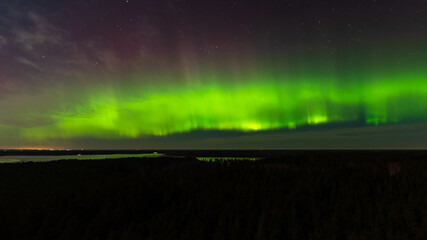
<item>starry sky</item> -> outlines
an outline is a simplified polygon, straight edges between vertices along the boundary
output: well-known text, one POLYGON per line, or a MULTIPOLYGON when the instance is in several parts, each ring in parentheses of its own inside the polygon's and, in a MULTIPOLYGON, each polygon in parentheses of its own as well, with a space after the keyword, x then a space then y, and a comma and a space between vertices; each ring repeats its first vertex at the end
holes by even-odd
POLYGON ((382 0, 341 1, 289 0, 202 1, 192 0, 84 0, 67 1, 45 0, 6 0, 0 2, 0 148, 121 149, 371 149, 427 149, 427 0, 382 0))

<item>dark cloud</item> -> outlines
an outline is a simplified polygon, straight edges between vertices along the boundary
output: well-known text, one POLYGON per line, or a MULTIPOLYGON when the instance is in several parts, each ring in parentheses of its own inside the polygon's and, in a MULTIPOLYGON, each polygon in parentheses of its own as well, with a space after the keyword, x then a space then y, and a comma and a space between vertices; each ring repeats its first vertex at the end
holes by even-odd
POLYGON ((410 124, 398 124, 385 126, 371 127, 349 127, 329 129, 321 129, 314 127, 301 131, 297 130, 285 131, 276 131, 262 132, 232 136, 194 138, 189 136, 173 137, 170 141, 163 139, 159 139, 152 141, 145 141, 145 146, 149 148, 163 147, 168 148, 205 149, 423 149, 427 148, 425 140, 427 137, 427 132, 419 130, 422 129, 427 129, 427 123, 414 123, 410 124), (163 141, 164 145, 159 142, 163 141))
MULTIPOLYGON (((39 140, 35 146, 34 142, 22 140, 21 138, 14 136, 12 131, 8 133, 10 137, 8 141, 0 138, 0 144, 7 147, 14 148, 18 146, 36 147, 42 147, 99 149, 426 149, 427 132, 419 129, 427 129, 427 123, 413 123, 409 124, 403 124, 363 127, 347 127, 331 129, 321 129, 314 127, 301 131, 297 130, 285 131, 272 131, 252 133, 219 133, 215 131, 210 132, 208 131, 201 134, 196 132, 183 134, 176 134, 165 137, 147 137, 135 139, 119 139, 81 138, 72 140, 66 139, 39 140)), ((8 126, 2 129, 8 129, 8 126)))

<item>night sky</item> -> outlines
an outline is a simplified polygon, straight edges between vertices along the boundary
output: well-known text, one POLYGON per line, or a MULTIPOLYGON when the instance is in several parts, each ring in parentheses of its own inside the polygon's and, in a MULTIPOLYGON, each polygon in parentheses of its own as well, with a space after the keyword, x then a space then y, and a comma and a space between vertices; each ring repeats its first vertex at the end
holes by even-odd
POLYGON ((427 0, 328 1, 282 0, 237 1, 85 0, 64 1, 50 0, 0 1, 0 148, 163 149, 167 148, 204 149, 246 148, 250 149, 377 148, 427 148, 427 0))

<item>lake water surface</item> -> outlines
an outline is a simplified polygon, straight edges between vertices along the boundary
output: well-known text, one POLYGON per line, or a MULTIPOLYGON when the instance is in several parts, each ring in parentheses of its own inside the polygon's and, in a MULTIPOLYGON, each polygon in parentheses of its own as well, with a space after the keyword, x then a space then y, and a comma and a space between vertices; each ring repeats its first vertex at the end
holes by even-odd
MULTIPOLYGON (((133 158, 153 158, 164 157, 164 154, 148 153, 142 154, 113 154, 91 155, 55 155, 57 156, 49 155, 28 155, 4 156, 0 156, 0 163, 13 163, 36 162, 44 162, 62 160, 93 160, 110 159, 133 158)), ((208 162, 212 162, 217 160, 224 161, 236 160, 240 160, 253 161, 258 160, 261 158, 238 157, 197 157, 198 160, 208 162)))
POLYGON ((259 158, 241 157, 197 157, 197 159, 201 161, 212 162, 218 160, 223 161, 238 160, 255 161, 261 159, 259 158))
POLYGON ((116 154, 94 155, 62 155, 56 156, 44 155, 46 156, 40 155, 35 155, 33 156, 29 155, 23 156, 0 156, 0 163, 8 163, 31 162, 44 162, 60 160, 94 160, 109 159, 132 158, 152 158, 161 157, 165 154, 155 154, 151 153, 149 154, 116 154))

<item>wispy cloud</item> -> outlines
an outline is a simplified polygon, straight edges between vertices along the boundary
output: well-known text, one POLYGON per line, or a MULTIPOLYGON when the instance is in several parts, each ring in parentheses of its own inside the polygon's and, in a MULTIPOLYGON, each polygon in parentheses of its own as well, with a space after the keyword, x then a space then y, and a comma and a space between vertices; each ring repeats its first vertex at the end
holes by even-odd
POLYGON ((8 43, 8 41, 4 36, 0 35, 0 49, 1 49, 7 45, 8 43))
POLYGON ((15 60, 20 63, 32 68, 36 69, 40 71, 44 71, 43 70, 39 65, 34 62, 29 60, 29 59, 22 57, 16 57, 15 60))
POLYGON ((20 44, 25 50, 30 51, 35 49, 39 45, 46 44, 52 44, 56 45, 60 44, 64 42, 63 36, 64 32, 50 24, 46 19, 39 15, 32 12, 28 12, 27 15, 27 19, 30 20, 31 24, 25 28, 22 27, 16 28, 13 31, 14 37, 16 42, 20 44))

